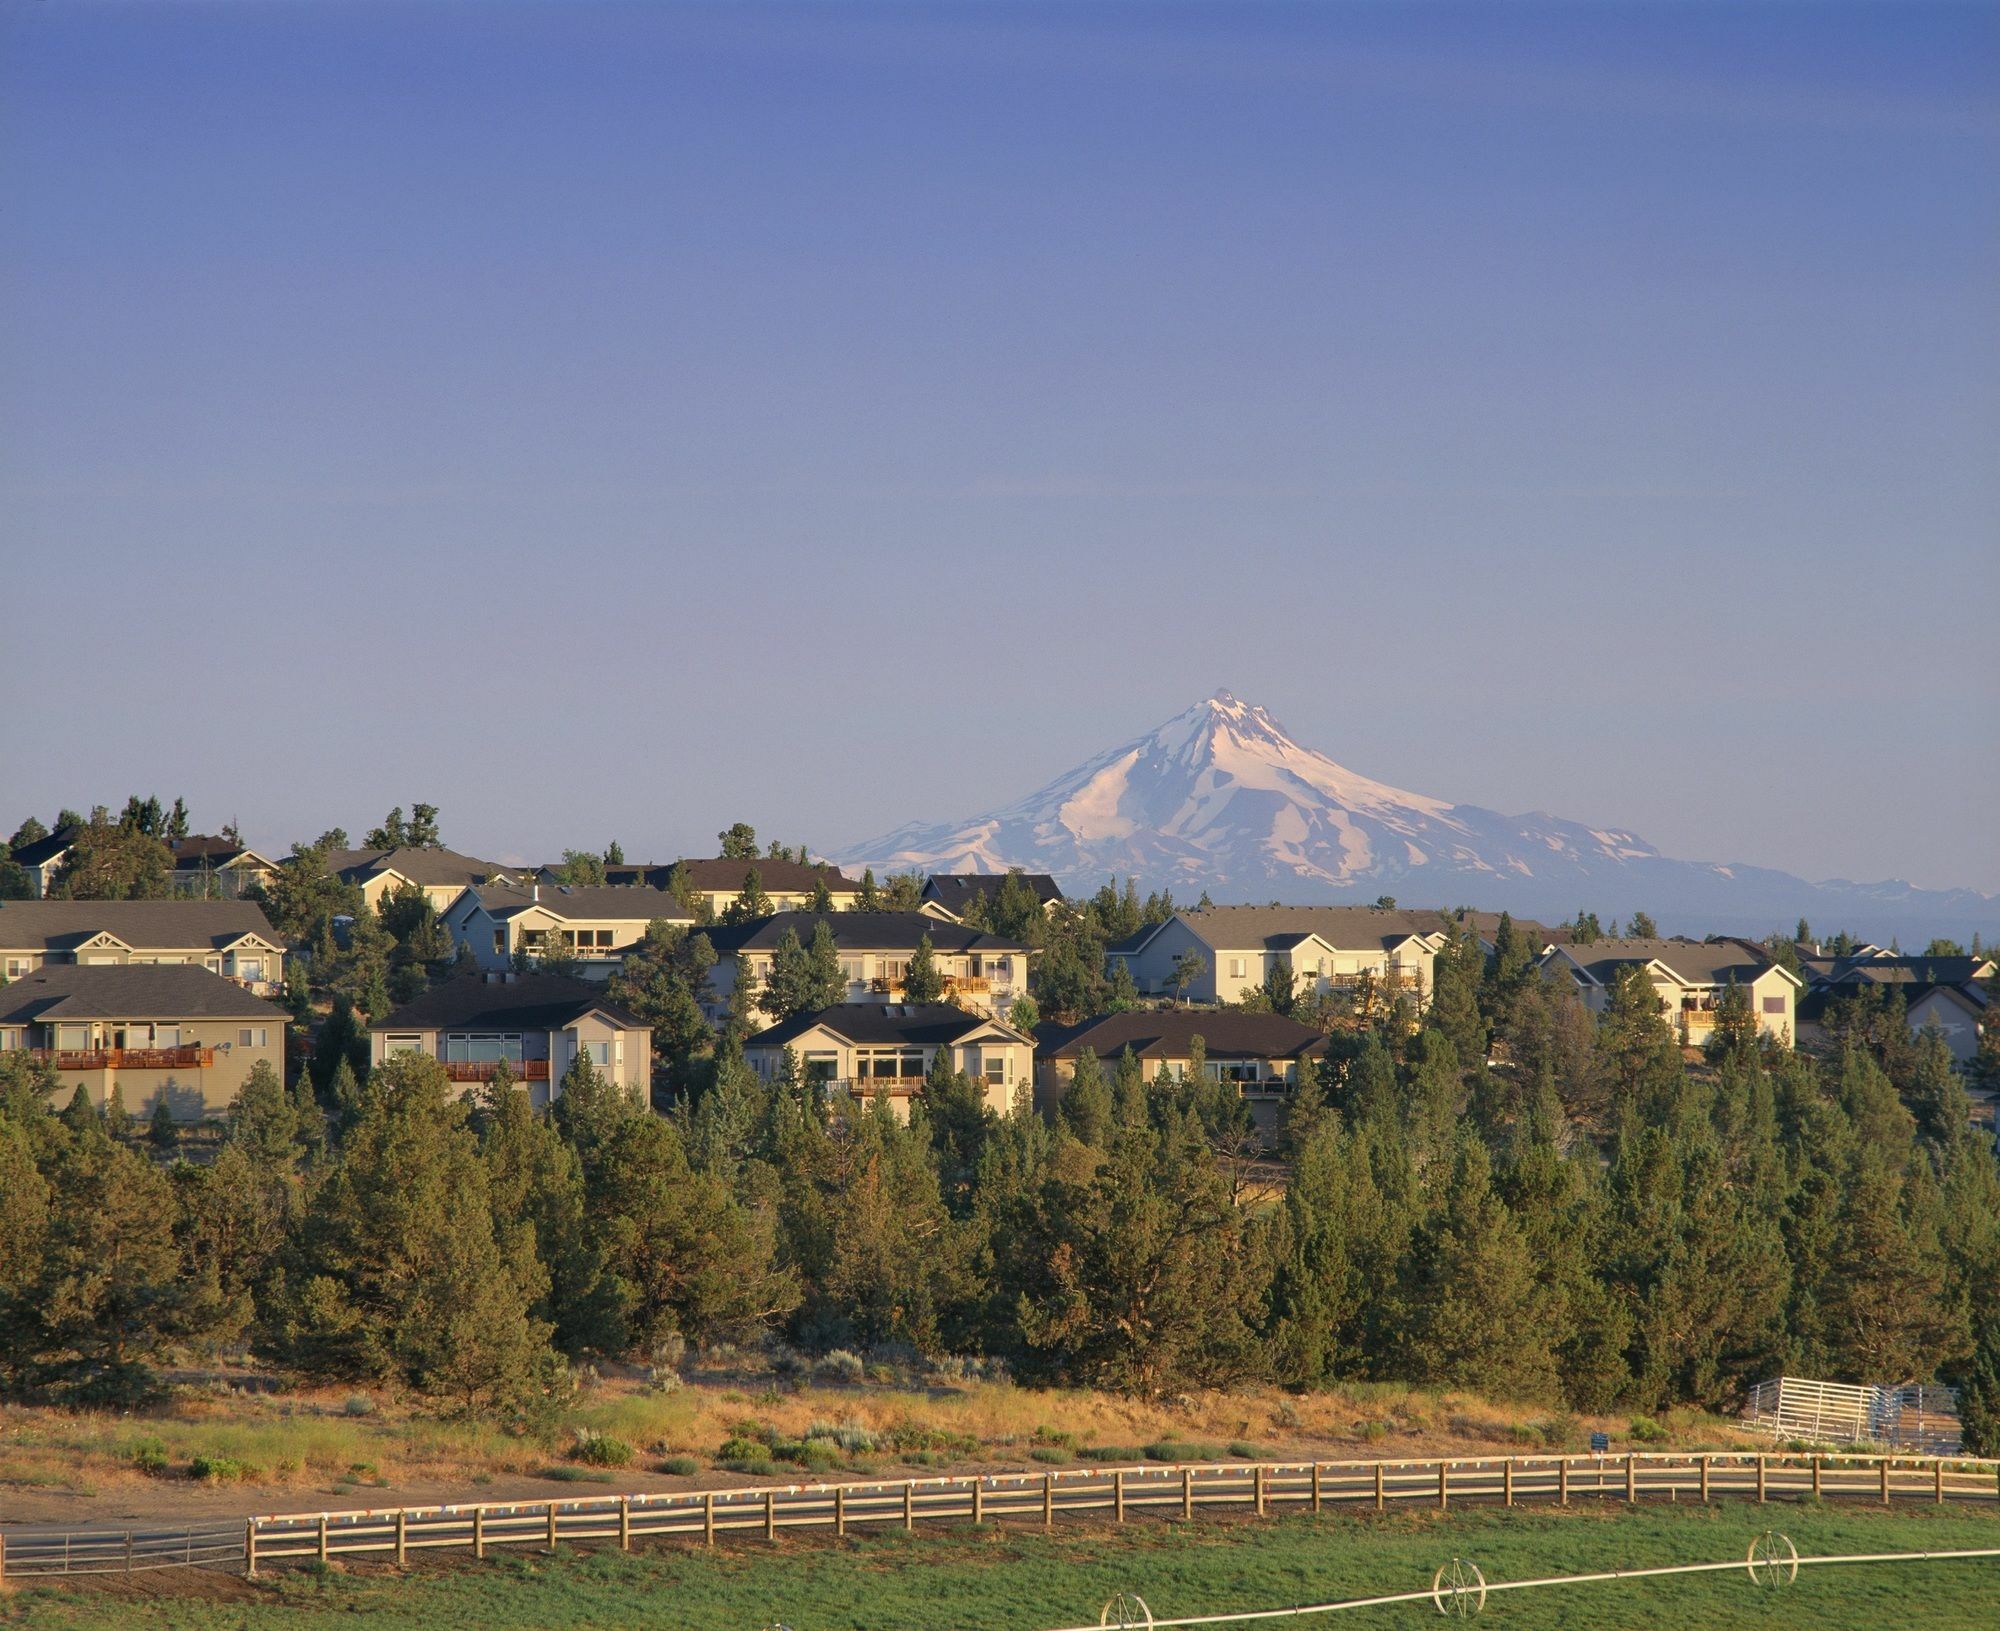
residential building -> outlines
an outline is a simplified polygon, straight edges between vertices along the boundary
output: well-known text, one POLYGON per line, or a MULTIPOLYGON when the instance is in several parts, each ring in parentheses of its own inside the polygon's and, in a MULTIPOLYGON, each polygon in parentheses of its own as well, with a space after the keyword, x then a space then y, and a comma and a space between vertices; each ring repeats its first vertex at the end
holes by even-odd
MULTIPOLYGON (((920 898, 922 903, 936 906, 961 921, 976 899, 989 897, 997 892, 1004 880, 1004 874, 934 874, 927 879, 920 898)), ((1064 903, 1065 897, 1054 877, 1048 874, 1022 873, 1019 878, 1033 893, 1045 912, 1064 903)))
POLYGON ((10 857, 25 871, 32 894, 37 898, 46 896, 71 847, 83 830, 81 826, 72 824, 60 828, 42 838, 13 849, 10 857))
POLYGON ((510 967, 517 953, 535 957, 557 948, 575 955, 585 976, 606 980, 655 919, 691 924, 694 915, 673 896, 649 887, 578 887, 537 882, 523 885, 509 883, 483 884, 467 889, 442 918, 455 940, 467 946, 480 968, 496 970, 510 967))
POLYGON ((1234 1003, 1263 985, 1274 966, 1289 969, 1297 993, 1342 990, 1407 995, 1420 1004, 1428 1001, 1435 956, 1448 940, 1436 913, 1404 913, 1376 907, 1224 906, 1177 912, 1167 921, 1107 948, 1108 962, 1125 964, 1140 992, 1206 1003, 1234 1003), (1190 951, 1201 959, 1202 971, 1183 983, 1176 968, 1190 951))
POLYGON ((365 905, 375 909, 384 895, 410 884, 422 889, 434 909, 442 915, 468 887, 491 880, 509 881, 527 875, 520 870, 436 847, 403 846, 390 849, 354 849, 329 851, 324 859, 328 871, 360 888, 365 905))
POLYGON ((1977 1054, 1983 1026, 1997 1021, 1991 1016, 1992 993, 1987 982, 1994 978, 1996 964, 1985 956, 1903 956, 1871 947, 1846 957, 1809 957, 1802 960, 1808 989, 1797 1010, 1801 1040, 1816 1040, 1830 1004, 1873 990, 1893 990, 1903 1001, 1913 1036, 1933 1027, 1942 1033, 1956 1061, 1968 1064, 1977 1054))
MULTIPOLYGON (((704 905, 711 914, 719 917, 742 893, 749 874, 754 871, 773 911, 809 909, 818 883, 824 882, 834 910, 850 910, 858 899, 858 886, 833 865, 759 857, 754 859, 692 858, 664 864, 606 864, 606 884, 615 887, 640 886, 666 890, 677 867, 682 871, 692 904, 704 905)), ((541 868, 537 876, 544 884, 563 882, 563 867, 552 865, 541 868)))
POLYGON ((651 1031, 641 1020, 606 1000, 602 984, 561 975, 504 971, 460 975, 431 988, 370 1027, 371 1062, 378 1065, 399 1053, 414 1052, 441 1061, 450 1079, 465 1088, 490 1080, 503 1059, 514 1077, 525 1084, 536 1107, 548 1105, 581 1050, 600 1074, 650 1105, 651 1031))
POLYGON ((1796 1001, 1804 982, 1752 943, 1728 939, 1697 941, 1680 938, 1598 939, 1586 945, 1560 945, 1546 953, 1539 965, 1546 978, 1568 982, 1592 1012, 1601 1014, 1607 1008, 1621 972, 1633 966, 1644 969, 1659 996, 1662 1006, 1684 1045, 1701 1045, 1712 1035, 1724 995, 1731 985, 1745 992, 1761 1033, 1790 1048, 1796 1037, 1796 1001))
POLYGON ((97 965, 48 963, 0 986, 0 1050, 27 1049, 53 1066, 57 1076, 56 1102, 65 1103, 80 1086, 102 1107, 116 1087, 128 1112, 143 1118, 152 1115, 163 1101, 176 1121, 195 1121, 223 1115, 258 1061, 269 1063, 283 1081, 286 1011, 200 966, 128 963, 97 965))
POLYGON ((710 1018, 726 1012, 735 982, 735 958, 742 955, 759 987, 768 976, 773 956, 787 929, 809 946, 819 923, 827 924, 839 953, 848 1002, 899 1001, 909 963, 923 938, 929 937, 936 965, 946 982, 945 1000, 973 1012, 1004 1016, 1016 997, 1027 994, 1028 947, 925 912, 877 912, 839 911, 821 914, 794 911, 734 925, 719 925, 705 929, 719 956, 709 978, 714 992, 710 1018))
POLYGON ((286 947, 255 902, 232 900, 132 900, 112 901, 45 899, 0 903, 0 974, 11 980, 45 965, 192 965, 222 976, 262 996, 282 991, 286 947))
POLYGON ((202 898, 239 899, 252 884, 266 885, 277 876, 277 863, 232 839, 207 835, 196 835, 168 843, 175 862, 171 880, 175 893, 202 898))
POLYGON ((1279 1107, 1326 1049, 1326 1039, 1318 1029, 1274 1013, 1176 1008, 1128 1011, 1097 1016, 1072 1025, 1043 1024, 1036 1029, 1036 1108, 1052 1115, 1072 1084, 1078 1059, 1086 1049, 1095 1054, 1108 1075, 1129 1048, 1152 1081, 1163 1067, 1170 1076, 1184 1079, 1191 1068, 1198 1038, 1207 1070, 1219 1080, 1238 1084, 1262 1132, 1275 1129, 1279 1107))
POLYGON ((900 1119, 908 1118, 910 1099, 919 1092, 940 1050, 948 1051, 951 1067, 983 1085, 983 1102, 994 1114, 1006 1114, 1032 1094, 1033 1039, 1007 1023, 948 1004, 915 1005, 872 1002, 845 1004, 794 1017, 750 1037, 744 1044, 745 1059, 767 1081, 776 1080, 787 1048, 793 1053, 802 1079, 828 1092, 845 1091, 863 1099, 886 1098, 900 1119))

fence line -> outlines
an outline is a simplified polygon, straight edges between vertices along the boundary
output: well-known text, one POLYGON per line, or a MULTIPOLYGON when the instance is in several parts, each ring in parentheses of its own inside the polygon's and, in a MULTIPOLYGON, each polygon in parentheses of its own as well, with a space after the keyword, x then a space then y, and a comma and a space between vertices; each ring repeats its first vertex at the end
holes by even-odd
POLYGON ((1956 1391, 1948 1386, 1916 1384, 1895 1387, 1836 1383, 1807 1378, 1781 1377, 1757 1384, 1751 1389, 1739 1422, 1746 1429, 1780 1438, 1799 1438, 1821 1442, 1878 1442, 1894 1450, 1950 1456, 1961 1451, 1961 1434, 1956 1391))
POLYGON ((671 1536, 704 1542, 814 1528, 844 1535, 852 1527, 1011 1521, 1049 1526, 1059 1517, 1192 1518, 1199 1512, 1378 1510, 1415 1504, 1446 1510, 1454 1500, 1504 1505, 1533 1502, 1820 1498, 1876 1502, 2000 1501, 2000 1460, 1890 1456, 1652 1452, 1621 1455, 1457 1457, 1381 1461, 1146 1464, 892 1481, 750 1486, 704 1491, 278 1514, 250 1518, 225 1531, 214 1527, 134 1533, 0 1535, 0 1578, 196 1565, 243 1566, 253 1577, 262 1564, 359 1558, 403 1562, 420 1550, 531 1547, 551 1552, 564 1543, 609 1543, 627 1549, 637 1540, 671 1536))

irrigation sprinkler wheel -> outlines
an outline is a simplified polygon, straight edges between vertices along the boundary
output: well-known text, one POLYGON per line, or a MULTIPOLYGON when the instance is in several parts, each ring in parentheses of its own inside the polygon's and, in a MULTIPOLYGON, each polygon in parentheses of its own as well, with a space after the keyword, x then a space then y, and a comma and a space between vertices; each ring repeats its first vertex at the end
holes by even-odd
POLYGON ((1747 1553, 1745 1567, 1753 1583, 1769 1590, 1791 1585, 1796 1581, 1799 1567, 1799 1555, 1794 1544, 1788 1536, 1780 1532, 1767 1530, 1752 1541, 1747 1553))
POLYGON ((1120 1592, 1106 1602, 1101 1612, 1099 1625, 1114 1631, 1150 1631, 1154 1624, 1154 1618, 1144 1598, 1135 1593, 1120 1592))
POLYGON ((1481 1614, 1486 1604, 1487 1588, 1482 1571, 1470 1560, 1456 1557, 1439 1569, 1434 1577, 1432 1597, 1439 1614, 1466 1618, 1481 1614))

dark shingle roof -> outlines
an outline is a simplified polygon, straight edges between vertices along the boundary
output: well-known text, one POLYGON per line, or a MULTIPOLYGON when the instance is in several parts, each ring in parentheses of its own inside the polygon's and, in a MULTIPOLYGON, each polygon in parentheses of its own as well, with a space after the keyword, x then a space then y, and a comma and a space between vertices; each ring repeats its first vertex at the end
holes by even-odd
POLYGON ((190 965, 123 964, 119 965, 46 965, 0 988, 0 1024, 21 1024, 62 1019, 159 1019, 242 1018, 284 1023, 289 1017, 283 1009, 255 996, 231 980, 190 965))
POLYGON ((1989 958, 1967 956, 1929 956, 1913 955, 1843 959, 1835 960, 1825 977, 1833 984, 1879 984, 1905 986, 1967 985, 1982 977, 1982 971, 1991 966, 1989 958))
POLYGON ((418 885, 434 887, 462 884, 468 885, 493 875, 512 876, 519 870, 440 848, 406 846, 385 850, 357 849, 329 851, 325 857, 327 871, 356 882, 384 871, 392 871, 418 885))
POLYGON ((944 921, 919 912, 837 912, 818 914, 799 911, 782 913, 736 925, 721 925, 705 930, 718 953, 729 957, 747 950, 773 950, 789 927, 803 944, 811 942, 818 922, 826 922, 840 950, 911 950, 927 934, 936 952, 958 954, 969 952, 1025 952, 1023 945, 965 925, 944 921))
POLYGON ((255 853, 247 846, 227 838, 209 835, 192 835, 186 838, 170 842, 169 846, 175 858, 176 870, 198 871, 204 866, 219 867, 243 855, 255 853))
POLYGON ((1773 958, 1737 940, 1692 941, 1684 939, 1601 939, 1584 946, 1569 945, 1551 956, 1568 955, 1597 983, 1611 986, 1622 967, 1656 961, 1690 984, 1751 983, 1775 965, 1773 958))
POLYGON ((1413 936, 1439 932, 1440 914, 1433 912, 1406 912, 1368 906, 1215 906, 1178 914, 1212 946, 1220 950, 1291 948, 1307 935, 1318 935, 1335 948, 1379 947, 1387 949, 1413 936))
POLYGON ((134 949, 219 949, 252 932, 277 945, 282 942, 256 903, 242 900, 186 900, 105 901, 42 899, 0 904, 0 946, 10 950, 66 950, 101 932, 109 932, 134 949))
MULTIPOLYGON (((740 891, 747 873, 754 868, 765 891, 810 892, 817 879, 823 878, 830 891, 854 892, 858 886, 833 865, 768 859, 740 860, 721 858, 683 858, 679 863, 694 888, 707 892, 740 891)), ((648 880, 663 885, 669 866, 658 880, 648 880)))
POLYGON ((945 1046, 978 1029, 993 1028, 1019 1036, 1009 1025, 968 1013, 949 1004, 912 1005, 908 1004, 863 1003, 838 1005, 786 1020, 746 1039, 745 1048, 781 1046, 812 1030, 824 1028, 852 1043, 945 1046))
MULTIPOLYGON (((947 910, 962 915, 974 898, 996 894, 1004 880, 1003 875, 981 874, 935 874, 928 879, 924 893, 947 910)), ((1065 899, 1053 875, 1027 873, 1020 876, 1032 890, 1037 901, 1044 906, 1065 899)))
POLYGON ((591 1012, 602 1012, 629 1029, 646 1029, 641 1019, 606 999, 604 984, 553 974, 530 973, 500 977, 477 974, 456 976, 397 1008, 370 1029, 377 1031, 420 1030, 459 1028, 513 1030, 558 1029, 591 1012))
POLYGON ((59 856, 72 845, 83 830, 81 826, 70 825, 13 850, 11 858, 24 867, 41 865, 59 856))
POLYGON ((1202 1037, 1208 1058, 1309 1058, 1325 1052, 1325 1037, 1317 1029, 1278 1014, 1220 1010, 1165 1010, 1136 1010, 1094 1017, 1073 1025, 1044 1024, 1036 1029, 1037 1052, 1059 1058, 1073 1058, 1088 1046, 1102 1059, 1116 1058, 1130 1047, 1139 1058, 1186 1058, 1193 1038, 1202 1037))

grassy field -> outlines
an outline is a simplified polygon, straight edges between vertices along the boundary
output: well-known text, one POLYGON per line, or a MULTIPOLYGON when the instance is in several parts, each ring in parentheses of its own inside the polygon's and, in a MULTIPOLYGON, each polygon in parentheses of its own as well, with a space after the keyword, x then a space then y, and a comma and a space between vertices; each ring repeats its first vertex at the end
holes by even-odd
MULTIPOLYGON (((217 1579, 217 1597, 139 1597, 33 1590, 0 1600, 0 1624, 29 1631, 113 1631, 141 1625, 171 1631, 323 1631, 360 1624, 377 1631, 615 1631, 672 1626, 677 1631, 747 1631, 781 1622, 802 1631, 1030 1631, 1095 1623, 1103 1602, 1120 1590, 1141 1592, 1158 1617, 1281 1606, 1426 1587, 1435 1569, 1456 1554, 1474 1559, 1492 1580, 1737 1557, 1763 1528, 1783 1529, 1803 1554, 2000 1547, 2000 1516, 1984 1510, 1875 1512, 1863 1509, 1731 1506, 1423 1514, 1063 1530, 991 1530, 733 1546, 712 1552, 683 1548, 438 1563, 402 1576, 382 1570, 289 1575, 267 1585, 217 1579)), ((1498 1626, 1643 1631, 1677 1625, 1830 1631, 1987 1631, 2000 1622, 2000 1558, 1986 1561, 1807 1569, 1789 1589, 1762 1590, 1738 1574, 1560 1588, 1494 1597, 1483 1619, 1498 1626)), ((1414 1625, 1437 1623, 1427 1603, 1368 1610, 1317 1624, 1414 1625)))
MULTIPOLYGON (((748 1433, 796 1445, 812 1430, 847 1429, 841 1447, 825 1439, 806 1466, 816 1476, 961 1466, 1038 1468, 1100 1450, 1137 1458, 1148 1445, 1180 1439, 1246 1456, 1338 1459, 1582 1448, 1591 1429, 1607 1431, 1618 1448, 1726 1447, 1751 1443, 1727 1423, 1683 1411, 1660 1422, 1580 1418, 1491 1404, 1472 1396, 1364 1384, 1303 1396, 1256 1390, 1200 1394, 1160 1402, 909 1374, 853 1383, 764 1371, 701 1376, 665 1393, 632 1379, 606 1378, 590 1388, 567 1419, 538 1434, 515 1434, 489 1422, 445 1420, 389 1398, 350 1391, 259 1392, 184 1385, 156 1411, 97 1415, 0 1406, 0 1494, 13 1521, 96 1523, 110 1509, 241 1509, 378 1505, 397 1497, 426 1500, 574 1468, 578 1430, 608 1435, 631 1452, 616 1476, 621 1487, 678 1487, 691 1479, 737 1482, 752 1467, 723 1456, 721 1446, 748 1433), (221 1469, 238 1487, 226 1493, 187 1482, 196 1460, 221 1469)), ((776 1473, 796 1480, 802 1467, 776 1452, 776 1473)))

